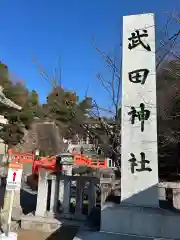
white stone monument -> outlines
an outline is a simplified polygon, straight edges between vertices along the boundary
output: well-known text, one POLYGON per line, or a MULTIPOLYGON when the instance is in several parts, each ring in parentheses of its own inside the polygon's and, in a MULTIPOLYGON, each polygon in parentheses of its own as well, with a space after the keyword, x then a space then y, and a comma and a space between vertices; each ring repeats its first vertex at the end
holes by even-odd
POLYGON ((154 14, 143 14, 123 17, 123 36, 122 81, 122 115, 121 148, 121 203, 142 206, 158 206, 158 195, 157 191, 158 177, 157 137, 157 124, 156 101, 156 76, 155 53, 155 29, 154 14))
POLYGON ((129 239, 136 238, 140 235, 144 239, 152 238, 161 239, 180 239, 180 230, 179 226, 180 218, 179 214, 158 207, 158 196, 157 192, 158 176, 157 145, 156 107, 156 85, 155 62, 155 26, 153 14, 143 14, 141 15, 127 16, 123 18, 123 45, 122 94, 122 121, 121 163, 121 204, 106 203, 101 209, 101 231, 97 233, 80 232, 74 240, 106 239, 111 240, 128 238, 129 239))

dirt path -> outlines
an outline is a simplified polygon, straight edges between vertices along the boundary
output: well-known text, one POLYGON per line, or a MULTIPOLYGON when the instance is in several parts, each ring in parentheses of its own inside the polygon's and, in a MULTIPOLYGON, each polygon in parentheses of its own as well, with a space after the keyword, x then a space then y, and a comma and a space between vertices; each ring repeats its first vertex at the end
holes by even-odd
POLYGON ((18 233, 18 240, 46 240, 49 236, 49 234, 37 231, 24 230, 20 230, 18 233))
POLYGON ((30 230, 26 230, 20 229, 18 233, 18 240, 57 240, 63 239, 61 240, 73 240, 73 239, 76 234, 78 230, 75 228, 64 228, 64 227, 62 228, 56 232, 52 234, 45 233, 43 232, 30 230))

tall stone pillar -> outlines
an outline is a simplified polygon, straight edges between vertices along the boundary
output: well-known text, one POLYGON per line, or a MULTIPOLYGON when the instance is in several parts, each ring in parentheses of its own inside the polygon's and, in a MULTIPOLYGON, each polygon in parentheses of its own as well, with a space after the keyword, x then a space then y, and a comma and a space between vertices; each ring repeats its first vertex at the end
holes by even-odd
POLYGON ((90 214, 93 208, 95 207, 96 203, 96 187, 94 183, 93 182, 89 182, 88 195, 88 213, 90 214))
POLYGON ((76 184, 76 203, 75 214, 80 214, 78 215, 82 214, 83 198, 84 185, 84 181, 80 179, 77 179, 76 184))
POLYGON ((70 182, 69 178, 65 178, 64 181, 64 190, 63 205, 63 213, 68 214, 70 209, 70 195, 71 181, 70 182))
POLYGON ((157 187, 158 183, 158 165, 157 142, 157 117, 156 94, 156 72, 155 49, 155 29, 154 14, 140 14, 140 15, 123 16, 123 44, 122 67, 122 98, 121 153, 121 203, 126 204, 142 206, 158 207, 159 204, 157 187))
POLYGON ((43 218, 46 214, 47 208, 47 203, 48 189, 48 185, 47 174, 48 174, 46 170, 40 169, 39 174, 38 187, 37 202, 35 215, 38 216, 42 216, 43 218))
POLYGON ((52 174, 51 179, 51 189, 50 204, 50 211, 52 214, 56 213, 58 204, 59 196, 59 181, 54 174, 53 176, 52 174))

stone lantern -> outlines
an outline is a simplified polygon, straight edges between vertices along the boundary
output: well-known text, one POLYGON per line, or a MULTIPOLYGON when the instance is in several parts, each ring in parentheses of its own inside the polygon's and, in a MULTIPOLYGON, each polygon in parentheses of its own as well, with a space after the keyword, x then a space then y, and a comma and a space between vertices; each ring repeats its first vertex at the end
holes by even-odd
POLYGON ((72 154, 70 153, 63 153, 56 156, 56 164, 59 165, 60 163, 61 167, 62 174, 67 175, 72 175, 72 169, 74 162, 74 158, 72 154))

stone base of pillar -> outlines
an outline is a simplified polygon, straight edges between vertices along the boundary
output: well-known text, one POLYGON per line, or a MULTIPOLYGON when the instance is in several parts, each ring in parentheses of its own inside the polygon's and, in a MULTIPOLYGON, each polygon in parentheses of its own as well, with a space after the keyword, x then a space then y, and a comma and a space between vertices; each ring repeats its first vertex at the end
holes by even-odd
MULTIPOLYGON (((75 237, 74 236, 73 240, 101 240, 99 239, 108 240, 121 240, 119 239, 126 240, 131 240, 134 238, 131 236, 126 236, 119 234, 108 233, 102 232, 83 231, 79 231, 75 237)), ((143 240, 145 240, 144 238, 143 240)), ((149 240, 148 238, 147 240, 149 240)))
POLYGON ((166 210, 158 208, 150 208, 131 206, 126 206, 118 204, 109 203, 109 204, 104 205, 101 211, 101 231, 114 233, 125 234, 153 237, 163 238, 178 239, 180 235, 180 230, 179 226, 180 218, 180 214, 166 210))
POLYGON ((51 233, 57 230, 62 226, 62 222, 52 217, 47 217, 29 216, 22 216, 21 219, 21 228, 29 230, 29 229, 38 230, 45 232, 49 232, 51 233))
POLYGON ((180 189, 173 189, 173 204, 174 208, 178 209, 179 211, 180 209, 180 189))
POLYGON ((82 229, 84 225, 84 223, 83 221, 71 220, 65 219, 59 220, 52 217, 51 217, 48 213, 46 217, 28 216, 27 215, 21 217, 21 227, 22 229, 31 230, 36 230, 44 232, 52 233, 59 229, 63 226, 70 226, 68 227, 74 226, 78 227, 82 229))
POLYGON ((50 212, 46 213, 48 215, 45 217, 55 218, 56 217, 56 213, 54 212, 50 212))

